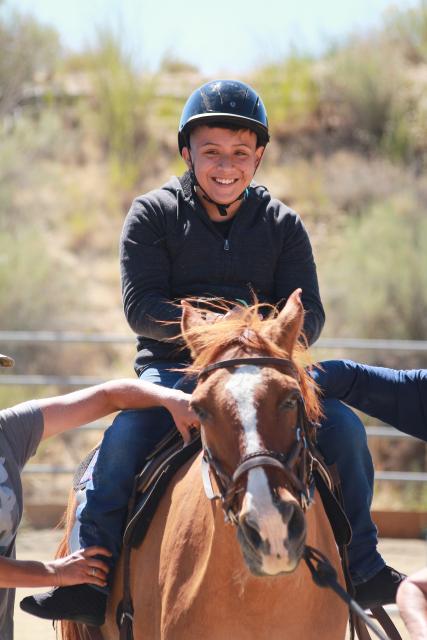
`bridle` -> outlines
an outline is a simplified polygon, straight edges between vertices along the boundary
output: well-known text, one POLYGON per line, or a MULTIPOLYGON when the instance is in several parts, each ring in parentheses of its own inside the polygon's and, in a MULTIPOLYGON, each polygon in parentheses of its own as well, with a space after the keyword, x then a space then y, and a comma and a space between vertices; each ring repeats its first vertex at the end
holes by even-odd
MULTIPOLYGON (((240 491, 239 482, 244 475, 253 468, 270 467, 279 469, 284 475, 290 492, 296 497, 304 513, 312 503, 315 485, 313 470, 320 474, 331 492, 333 488, 331 478, 315 446, 315 436, 317 425, 309 420, 302 395, 298 403, 295 441, 288 453, 261 449, 241 458, 233 474, 229 475, 214 457, 204 441, 201 429, 203 447, 202 472, 204 488, 209 499, 220 499, 226 520, 234 525, 239 526, 239 514, 236 507, 237 495, 240 491), (219 493, 213 491, 209 472, 214 476, 219 493)), ((354 640, 355 623, 354 614, 358 615, 357 632, 358 638, 365 639, 370 637, 363 623, 382 640, 401 640, 399 633, 382 608, 374 609, 373 613, 388 635, 376 626, 346 590, 338 583, 336 571, 324 554, 311 546, 305 545, 303 555, 305 561, 313 579, 318 586, 331 588, 350 608, 350 637, 354 640)), ((276 357, 260 356, 258 357, 244 357, 218 361, 203 368, 198 375, 198 381, 202 380, 213 371, 251 364, 258 366, 279 367, 298 381, 300 375, 290 359, 276 357)), ((345 550, 342 559, 344 575, 348 576, 347 554, 345 550)))
MULTIPOLYGON (((291 492, 296 498, 303 512, 309 507, 312 501, 314 490, 314 481, 313 470, 317 460, 317 454, 314 444, 314 437, 316 425, 309 420, 306 411, 304 401, 301 396, 298 402, 296 432, 295 440, 290 451, 286 453, 264 449, 260 449, 241 458, 232 476, 225 471, 220 463, 213 455, 202 438, 203 449, 202 468, 203 479, 206 493, 210 499, 220 498, 227 521, 237 525, 239 517, 236 505, 240 481, 244 475, 253 469, 261 467, 271 467, 280 470, 285 477, 286 483, 291 492), (214 477, 219 493, 214 493, 210 480, 210 471, 214 477)), ((289 374, 295 379, 299 379, 298 372, 292 360, 276 357, 260 356, 258 357, 244 357, 218 361, 203 368, 198 375, 198 381, 205 379, 210 373, 219 369, 226 369, 251 364, 258 366, 277 367, 289 374)))

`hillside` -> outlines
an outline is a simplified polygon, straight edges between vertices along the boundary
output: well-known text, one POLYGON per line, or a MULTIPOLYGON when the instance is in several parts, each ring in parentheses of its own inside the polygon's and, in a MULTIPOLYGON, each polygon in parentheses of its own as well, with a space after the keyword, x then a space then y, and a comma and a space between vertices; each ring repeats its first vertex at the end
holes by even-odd
MULTIPOLYGON (((118 242, 123 220, 133 198, 185 170, 176 145, 177 123, 186 96, 206 80, 193 65, 166 58, 158 72, 150 75, 137 69, 123 42, 112 30, 101 30, 95 46, 76 55, 63 50, 57 34, 26 15, 0 13, 0 291, 0 305, 3 330, 49 329, 131 334, 122 313, 118 264, 118 242)), ((423 0, 415 9, 390 11, 381 30, 352 36, 317 59, 299 53, 253 70, 245 80, 258 89, 267 106, 273 138, 256 178, 301 215, 312 239, 327 318, 324 336, 427 339, 427 5, 423 0)), ((41 345, 2 345, 2 350, 14 352, 18 372, 105 375, 132 375, 132 348, 71 346, 60 348, 41 345)), ((397 367, 426 366, 422 354, 361 353, 358 358, 397 367)), ((22 389, 0 387, 0 400, 4 406, 25 395, 22 389)), ((46 449, 39 459, 51 459, 53 454, 46 449)), ((46 394, 54 390, 39 388, 33 393, 46 394)))

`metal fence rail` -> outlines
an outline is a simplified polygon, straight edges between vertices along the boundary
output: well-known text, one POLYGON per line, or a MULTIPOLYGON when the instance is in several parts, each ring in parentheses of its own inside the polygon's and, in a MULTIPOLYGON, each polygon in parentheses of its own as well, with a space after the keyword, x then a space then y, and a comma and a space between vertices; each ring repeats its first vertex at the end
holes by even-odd
MULTIPOLYGON (((98 343, 123 344, 134 344, 136 339, 135 335, 111 334, 96 334, 80 332, 58 331, 0 331, 0 342, 17 343, 21 342, 32 343, 41 342, 93 344, 98 343)), ((402 340, 380 339, 334 338, 320 338, 312 348, 344 349, 369 350, 388 350, 427 351, 427 340, 402 340)))
MULTIPOLYGON (((422 483, 427 482, 427 472, 388 471, 375 471, 375 481, 407 482, 422 483)), ((68 474, 75 474, 76 468, 62 466, 42 464, 31 464, 24 468, 23 473, 32 474, 49 474, 53 475, 68 474)), ((368 437, 408 439, 411 437, 391 427, 383 426, 367 426, 366 430, 368 437)), ((99 421, 90 424, 82 426, 78 429, 82 431, 91 430, 102 431, 107 426, 99 421)))
MULTIPOLYGON (((58 331, 0 331, 0 343, 16 343, 95 344, 135 344, 135 336, 115 334, 95 334, 80 332, 58 331)), ((373 351, 377 350, 419 352, 427 352, 427 341, 341 338, 321 338, 312 349, 314 351, 322 349, 369 350, 373 351)), ((107 379, 96 376, 65 375, 42 375, 10 374, 1 372, 0 377, 0 385, 35 386, 43 385, 65 387, 82 387, 101 383, 107 379)), ((423 483, 427 481, 427 473, 421 472, 391 471, 375 471, 375 480, 383 481, 423 483)), ((31 474, 73 474, 75 469, 66 467, 42 464, 31 464, 24 469, 24 473, 31 474)), ((368 437, 395 438, 409 438, 411 437, 391 427, 383 426, 367 426, 368 437)), ((106 426, 99 421, 80 427, 80 430, 101 430, 106 426)))

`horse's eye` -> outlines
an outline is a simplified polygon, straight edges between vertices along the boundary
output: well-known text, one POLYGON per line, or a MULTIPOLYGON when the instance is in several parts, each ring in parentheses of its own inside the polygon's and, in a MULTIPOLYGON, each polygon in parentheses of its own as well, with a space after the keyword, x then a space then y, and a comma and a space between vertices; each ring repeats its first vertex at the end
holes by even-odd
POLYGON ((279 410, 291 410, 296 408, 300 397, 299 394, 295 393, 288 397, 280 403, 279 408, 279 410))
POLYGON ((202 407, 199 405, 191 403, 191 407, 192 409, 199 419, 202 422, 206 421, 209 417, 209 413, 202 407))

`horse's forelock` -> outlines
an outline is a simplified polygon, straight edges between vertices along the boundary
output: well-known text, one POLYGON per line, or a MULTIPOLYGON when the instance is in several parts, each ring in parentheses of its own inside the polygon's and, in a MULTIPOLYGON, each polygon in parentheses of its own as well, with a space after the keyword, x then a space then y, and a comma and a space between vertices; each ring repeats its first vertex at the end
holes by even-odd
MULTIPOLYGON (((235 349, 234 357, 245 354, 259 353, 266 356, 291 359, 298 372, 300 385, 307 413, 310 420, 317 422, 322 414, 318 394, 317 386, 307 372, 305 367, 311 363, 307 350, 305 338, 302 334, 299 341, 295 345, 292 353, 287 352, 268 337, 268 329, 274 323, 277 316, 277 310, 271 306, 268 318, 263 319, 260 314, 260 307, 266 307, 257 303, 248 307, 238 306, 238 311, 213 324, 205 323, 196 325, 186 329, 186 334, 190 339, 191 343, 197 345, 197 353, 192 364, 186 368, 187 373, 197 374, 208 365, 218 360, 221 354, 235 349)), ((224 313, 230 309, 224 302, 220 301, 215 304, 215 309, 224 313)))

